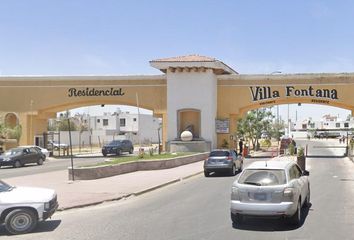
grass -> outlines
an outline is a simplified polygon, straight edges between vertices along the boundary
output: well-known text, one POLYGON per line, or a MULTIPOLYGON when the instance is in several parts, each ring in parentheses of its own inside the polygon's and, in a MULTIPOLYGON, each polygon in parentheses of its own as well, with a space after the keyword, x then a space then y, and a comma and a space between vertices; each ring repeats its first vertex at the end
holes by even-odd
POLYGON ((98 163, 93 165, 85 166, 82 167, 86 167, 102 166, 106 165, 108 166, 110 165, 114 165, 123 163, 139 161, 146 160, 155 160, 170 159, 183 156, 191 155, 197 153, 187 152, 180 152, 182 153, 177 153, 171 154, 173 153, 167 153, 155 154, 151 156, 149 153, 145 153, 143 158, 139 158, 139 156, 135 156, 125 155, 111 159, 107 162, 98 163))

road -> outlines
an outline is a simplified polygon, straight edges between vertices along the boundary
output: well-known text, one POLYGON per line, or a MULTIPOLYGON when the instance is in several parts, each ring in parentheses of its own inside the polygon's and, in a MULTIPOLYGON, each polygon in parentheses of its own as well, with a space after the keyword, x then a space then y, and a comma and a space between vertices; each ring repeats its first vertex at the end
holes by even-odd
MULTIPOLYGON (((50 158, 45 161, 43 165, 39 166, 35 164, 31 164, 20 168, 4 167, 0 167, 0 179, 3 179, 13 177, 23 176, 42 173, 54 171, 64 170, 71 166, 71 158, 50 158)), ((99 162, 103 162, 107 158, 102 156, 95 157, 82 157, 73 159, 74 166, 78 166, 94 164, 99 162)))
POLYGON ((114 239, 121 240, 184 240, 245 239, 249 240, 266 239, 278 240, 291 239, 353 239, 354 220, 354 163, 346 158, 309 158, 306 165, 310 171, 311 191, 311 208, 304 212, 306 216, 302 225, 298 228, 290 227, 280 220, 248 219, 238 227, 233 227, 229 215, 230 188, 235 177, 219 176, 206 178, 201 175, 140 196, 116 202, 108 203, 93 207, 59 212, 54 215, 53 219, 40 224, 35 233, 18 236, 7 236, 3 228, 0 228, 0 236, 4 239, 22 239, 51 240, 61 239, 110 240, 114 239))

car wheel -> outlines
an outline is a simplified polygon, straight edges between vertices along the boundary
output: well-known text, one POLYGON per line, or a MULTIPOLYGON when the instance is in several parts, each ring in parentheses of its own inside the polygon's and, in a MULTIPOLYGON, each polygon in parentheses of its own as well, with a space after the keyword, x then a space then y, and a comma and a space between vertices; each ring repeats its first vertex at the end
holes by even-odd
POLYGON ((204 171, 204 175, 205 177, 209 177, 210 176, 210 172, 209 172, 205 170, 204 171))
POLYGON ((230 174, 231 176, 235 176, 236 174, 236 168, 234 164, 230 170, 230 174))
POLYGON ((240 166, 241 167, 237 170, 240 172, 242 172, 243 167, 243 163, 241 161, 240 166))
POLYGON ((231 213, 231 219, 233 223, 234 224, 238 224, 242 223, 243 219, 243 216, 239 214, 235 214, 231 213))
POLYGON ((117 149, 116 154, 117 155, 121 155, 122 154, 122 150, 121 149, 117 149))
POLYGON ((37 165, 43 165, 44 160, 42 159, 44 158, 40 158, 37 162, 37 165))
POLYGON ((129 152, 129 154, 133 154, 134 148, 131 148, 129 152))
POLYGON ((31 231, 36 227, 38 220, 38 218, 33 210, 25 209, 15 209, 10 212, 5 218, 5 227, 8 232, 12 234, 20 234, 27 233, 31 231))
POLYGON ((108 153, 104 152, 102 153, 105 158, 107 155, 107 154, 108 153))
POLYGON ((16 160, 13 165, 14 168, 18 168, 22 166, 21 162, 18 160, 16 160))
POLYGON ((294 215, 290 217, 290 224, 297 226, 300 225, 301 221, 301 202, 300 198, 297 205, 297 209, 294 215))

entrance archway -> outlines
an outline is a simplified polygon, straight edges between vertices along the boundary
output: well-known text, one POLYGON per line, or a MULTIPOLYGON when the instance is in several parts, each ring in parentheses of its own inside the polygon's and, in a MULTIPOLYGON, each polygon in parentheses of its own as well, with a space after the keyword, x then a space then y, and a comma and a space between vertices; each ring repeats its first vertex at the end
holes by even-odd
POLYGON ((16 113, 8 113, 5 115, 4 122, 6 127, 13 128, 19 124, 19 119, 16 113))
POLYGON ((193 135, 193 139, 198 139, 200 136, 200 127, 201 117, 200 110, 196 109, 180 109, 177 114, 178 118, 177 122, 178 124, 178 135, 179 137, 184 130, 189 130, 193 135))

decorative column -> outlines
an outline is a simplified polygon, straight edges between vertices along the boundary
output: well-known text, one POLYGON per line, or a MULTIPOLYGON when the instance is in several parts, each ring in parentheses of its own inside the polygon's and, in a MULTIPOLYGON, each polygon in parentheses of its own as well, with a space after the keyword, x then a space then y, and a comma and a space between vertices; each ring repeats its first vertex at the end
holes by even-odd
POLYGON ((224 74, 237 73, 223 63, 213 58, 196 55, 185 56, 161 59, 154 60, 149 63, 154 67, 166 73, 167 79, 167 141, 170 142, 180 138, 178 131, 178 127, 183 125, 178 123, 179 119, 178 112, 182 110, 192 109, 196 112, 200 112, 200 131, 198 140, 210 143, 211 148, 216 148, 217 142, 217 138, 215 128, 215 122, 217 110, 217 75, 224 74))

